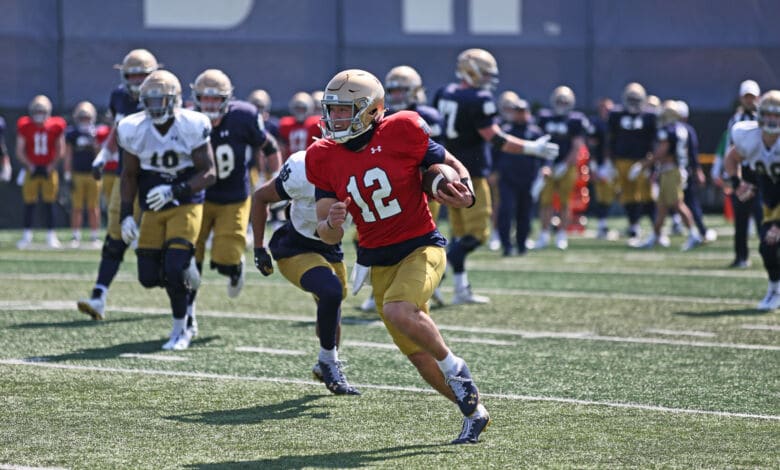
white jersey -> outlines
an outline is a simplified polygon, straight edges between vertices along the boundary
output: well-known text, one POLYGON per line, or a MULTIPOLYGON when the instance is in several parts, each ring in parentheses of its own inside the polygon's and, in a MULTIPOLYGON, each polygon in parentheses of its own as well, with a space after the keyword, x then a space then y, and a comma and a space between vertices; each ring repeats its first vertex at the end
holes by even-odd
POLYGON ((318 223, 316 212, 315 187, 307 180, 305 168, 305 151, 298 151, 290 156, 284 164, 277 177, 281 182, 283 189, 291 199, 290 220, 297 232, 301 235, 314 240, 320 239, 315 235, 318 223))
POLYGON ((773 182, 780 177, 780 139, 777 140, 771 148, 767 149, 762 140, 762 132, 757 121, 743 121, 735 123, 731 130, 731 135, 735 148, 744 159, 743 163, 755 170, 760 174, 766 174, 773 182))
POLYGON ((212 125, 209 118, 198 112, 186 109, 175 109, 174 122, 165 135, 161 135, 149 117, 143 111, 129 115, 120 121, 117 128, 117 143, 126 151, 139 157, 141 170, 168 175, 172 178, 185 169, 194 167, 191 155, 193 150, 209 142, 212 125))

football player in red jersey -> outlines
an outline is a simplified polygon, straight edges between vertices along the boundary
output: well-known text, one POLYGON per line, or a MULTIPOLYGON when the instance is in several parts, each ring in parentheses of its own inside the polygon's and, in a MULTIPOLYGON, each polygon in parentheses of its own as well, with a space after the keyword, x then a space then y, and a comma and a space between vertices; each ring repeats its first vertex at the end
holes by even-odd
POLYGON ((460 182, 449 183, 450 195, 439 192, 436 199, 451 207, 469 207, 476 201, 465 166, 439 144, 431 140, 429 127, 417 113, 403 110, 383 119, 385 94, 382 84, 374 75, 362 70, 351 69, 339 73, 327 84, 323 100, 322 138, 307 148, 306 171, 308 180, 314 184, 318 222, 317 233, 322 241, 329 244, 339 243, 344 235, 343 225, 349 211, 354 219, 359 235, 358 264, 371 267, 371 280, 378 311, 395 343, 415 366, 422 377, 440 393, 458 405, 465 418, 461 434, 452 443, 474 443, 489 422, 488 412, 480 402, 477 388, 464 360, 454 355, 446 345, 436 325, 427 312, 427 303, 446 268, 445 239, 436 228, 422 190, 420 168, 436 163, 445 163, 456 169, 462 178, 460 182))
POLYGON ((48 97, 39 94, 29 103, 29 116, 22 116, 17 122, 16 156, 26 170, 22 191, 25 208, 23 237, 16 245, 20 250, 28 247, 32 241, 32 229, 35 207, 41 199, 44 204, 48 231, 47 243, 50 248, 57 248, 61 246, 54 231, 54 205, 59 189, 59 178, 56 165, 63 156, 65 147, 64 134, 66 123, 62 117, 52 115, 52 104, 48 97))
POLYGON ((291 114, 280 119, 279 124, 280 143, 283 149, 282 157, 285 162, 291 154, 299 151, 304 150, 313 142, 315 137, 320 137, 319 126, 320 115, 314 115, 314 102, 312 97, 309 93, 303 92, 299 92, 294 94, 289 103, 289 110, 291 114))

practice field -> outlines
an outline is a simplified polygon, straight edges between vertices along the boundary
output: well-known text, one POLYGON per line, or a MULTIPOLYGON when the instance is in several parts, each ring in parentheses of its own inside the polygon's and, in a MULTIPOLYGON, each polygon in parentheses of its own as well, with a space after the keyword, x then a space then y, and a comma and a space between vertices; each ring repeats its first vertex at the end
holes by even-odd
MULTIPOLYGON (((311 298, 286 282, 278 272, 265 279, 249 261, 245 291, 236 299, 226 298, 226 279, 208 270, 198 300, 200 334, 186 352, 160 351, 171 324, 168 302, 163 289, 144 290, 136 280, 135 256, 129 252, 109 295, 106 321, 95 322, 76 310, 76 300, 90 292, 99 262, 99 250, 15 250, 19 232, 0 232, 0 345, 0 468, 46 467, 67 468, 461 468, 776 468, 780 467, 780 314, 753 310, 767 288, 755 238, 751 239, 752 268, 729 271, 732 254, 729 227, 716 217, 710 220, 722 234, 719 241, 683 254, 678 250, 684 238, 672 238, 672 249, 630 250, 623 240, 612 242, 574 236, 566 253, 550 249, 508 259, 482 248, 468 259, 469 277, 476 292, 492 297, 490 306, 448 306, 432 312, 451 348, 468 361, 493 421, 477 445, 448 446, 460 431, 461 418, 456 406, 432 392, 394 346, 376 314, 358 311, 368 289, 344 301, 341 356, 349 379, 364 395, 335 397, 309 375, 319 347, 314 333, 315 308, 311 298)), ((446 298, 452 296, 451 275, 443 283, 446 298)), ((348 265, 354 260, 354 249, 346 246, 348 265)))

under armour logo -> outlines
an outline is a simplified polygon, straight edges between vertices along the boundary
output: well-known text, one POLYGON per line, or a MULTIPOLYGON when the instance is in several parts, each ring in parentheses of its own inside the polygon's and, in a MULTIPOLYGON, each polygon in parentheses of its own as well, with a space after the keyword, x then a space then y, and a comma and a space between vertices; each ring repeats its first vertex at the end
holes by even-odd
POLYGON ((370 148, 371 154, 373 154, 381 152, 382 150, 381 146, 376 146, 378 147, 372 147, 370 148))

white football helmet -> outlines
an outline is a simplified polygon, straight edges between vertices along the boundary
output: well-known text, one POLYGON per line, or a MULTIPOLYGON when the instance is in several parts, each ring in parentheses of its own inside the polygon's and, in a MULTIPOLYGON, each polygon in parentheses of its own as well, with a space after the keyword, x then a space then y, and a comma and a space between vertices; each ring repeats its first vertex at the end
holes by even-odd
POLYGON ((647 98, 647 95, 644 87, 640 84, 636 82, 631 82, 625 88, 622 97, 623 104, 628 113, 637 114, 641 113, 647 98))
POLYGON ((553 91, 550 97, 550 105, 552 108, 555 115, 559 116, 566 115, 573 110, 576 102, 573 90, 567 86, 558 86, 553 91))
POLYGON ((51 116, 52 110, 52 104, 49 98, 44 95, 36 95, 31 101, 28 108, 30 117, 36 124, 42 124, 51 116))
POLYGON ((323 106, 323 117, 321 121, 323 137, 340 143, 344 143, 370 130, 374 124, 382 118, 385 110, 384 102, 385 94, 382 84, 373 74, 360 69, 350 69, 338 73, 327 84, 322 102, 323 106), (334 119, 331 114, 331 106, 352 106, 351 118, 334 119))
POLYGON ((504 121, 511 121, 515 118, 513 112, 520 110, 524 110, 528 109, 528 105, 526 101, 522 99, 513 91, 506 91, 499 95, 498 102, 499 111, 504 121))
POLYGON ((296 92, 288 103, 288 108, 291 115, 295 118, 297 122, 302 122, 309 116, 313 114, 314 108, 314 104, 313 99, 309 93, 305 92, 296 92))
POLYGON ((489 52, 483 49, 473 48, 464 51, 460 53, 457 59, 456 76, 473 87, 478 88, 494 89, 498 83, 498 69, 496 60, 489 52))
POLYGON ((679 107, 678 102, 674 100, 664 100, 660 107, 660 111, 658 121, 660 125, 664 126, 680 120, 681 119, 681 115, 679 107))
POLYGON ((119 70, 121 80, 128 91, 134 96, 138 96, 141 84, 148 74, 161 68, 153 54, 145 49, 133 49, 124 58, 121 64, 114 65, 114 68, 119 70))
POLYGON ((251 103, 257 107, 259 113, 270 112, 272 103, 271 98, 267 91, 263 89, 257 89, 250 93, 247 99, 247 101, 251 103))
POLYGON ((93 104, 88 101, 82 101, 75 106, 73 113, 73 118, 76 125, 82 132, 86 132, 96 124, 97 112, 93 104))
POLYGON ((320 90, 317 90, 310 93, 313 101, 314 107, 313 114, 318 115, 322 115, 322 101, 324 94, 324 92, 320 90))
POLYGON ((770 90, 762 95, 757 106, 757 120, 763 132, 770 134, 776 134, 780 133, 780 90, 770 90))
POLYGON ((421 78, 418 72, 410 66, 402 65, 391 69, 386 76, 384 86, 386 93, 386 102, 389 108, 395 111, 407 109, 413 104, 423 104, 426 100, 421 78))
POLYGON ((200 74, 190 86, 192 93, 192 98, 197 109, 212 120, 220 119, 227 111, 229 103, 233 96, 233 87, 230 79, 223 71, 216 69, 207 69, 200 74), (218 103, 205 103, 201 101, 203 97, 217 97, 223 100, 218 103))
POLYGON ((163 124, 174 117, 175 109, 181 107, 181 86, 177 77, 169 71, 163 70, 156 70, 149 75, 143 82, 140 87, 140 101, 146 112, 154 124, 159 125, 163 124))

